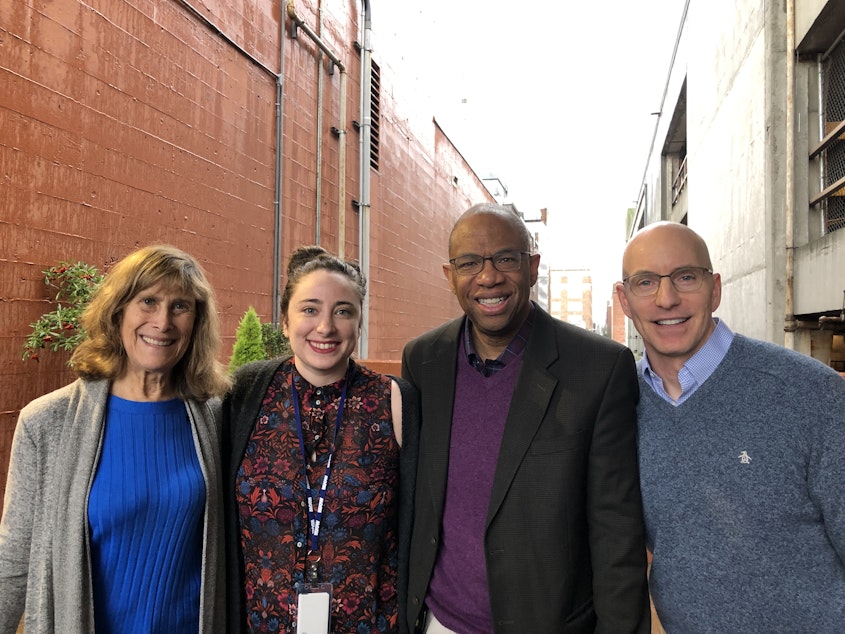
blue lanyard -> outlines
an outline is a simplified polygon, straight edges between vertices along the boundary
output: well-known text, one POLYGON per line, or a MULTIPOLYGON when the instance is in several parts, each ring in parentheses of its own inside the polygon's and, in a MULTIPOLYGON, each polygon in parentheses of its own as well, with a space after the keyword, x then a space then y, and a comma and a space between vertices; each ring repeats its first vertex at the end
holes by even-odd
POLYGON ((319 495, 316 511, 314 505, 307 473, 307 459, 302 427, 302 423, 298 396, 294 382, 293 372, 291 376, 291 390, 298 436, 302 459, 302 467, 306 491, 306 495, 308 506, 308 515, 311 535, 310 540, 310 550, 315 553, 318 548, 320 527, 327 487, 331 471, 332 463, 342 419, 349 380, 349 371, 347 371, 338 407, 334 436, 319 495))

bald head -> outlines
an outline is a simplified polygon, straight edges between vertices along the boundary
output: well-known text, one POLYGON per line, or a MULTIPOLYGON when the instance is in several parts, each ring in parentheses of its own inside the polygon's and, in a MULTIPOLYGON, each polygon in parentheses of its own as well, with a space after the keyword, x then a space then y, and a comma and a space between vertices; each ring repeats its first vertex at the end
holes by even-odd
POLYGON ((648 225, 636 233, 628 243, 623 254, 623 277, 644 272, 664 272, 683 266, 694 266, 712 269, 712 264, 708 248, 704 240, 694 231, 684 224, 664 221, 648 225), (667 262, 671 257, 672 263, 661 266, 661 262, 667 262), (654 268, 643 269, 645 263, 654 268))
POLYGON ((513 234, 521 243, 522 248, 529 252, 531 248, 531 237, 526 226, 522 220, 511 208, 492 203, 480 203, 469 208, 457 220, 450 234, 449 243, 449 249, 450 255, 454 255, 453 251, 457 237, 468 221, 473 218, 485 215, 502 220, 513 230, 513 234))

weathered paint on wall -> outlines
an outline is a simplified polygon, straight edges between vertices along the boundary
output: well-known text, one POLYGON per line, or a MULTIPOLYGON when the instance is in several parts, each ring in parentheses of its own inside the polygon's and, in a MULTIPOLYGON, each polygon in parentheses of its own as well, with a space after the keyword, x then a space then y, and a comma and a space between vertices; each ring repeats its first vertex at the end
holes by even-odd
MULTIPOLYGON (((276 125, 276 79, 283 50, 282 258, 296 246, 317 240, 316 207, 320 192, 320 243, 337 252, 340 209, 346 212, 344 244, 347 257, 356 259, 360 240, 355 200, 359 190, 358 137, 352 122, 360 117, 359 11, 357 2, 325 3, 319 30, 316 3, 296 2, 297 13, 339 54, 347 68, 346 119, 340 122, 340 77, 329 73, 327 59, 307 37, 289 38, 290 22, 277 3, 158 0, 21 0, 0 3, 0 319, 5 325, 0 338, 0 490, 5 489, 5 470, 18 411, 26 402, 71 380, 63 355, 42 354, 40 363, 19 361, 23 342, 33 320, 53 306, 41 272, 60 260, 82 260, 104 269, 136 248, 154 242, 169 242, 195 255, 206 268, 219 297, 228 359, 239 319, 251 304, 265 322, 272 316, 276 125), (345 141, 348 165, 344 177, 338 166, 340 143, 345 141), (318 115, 319 82, 322 86, 322 120, 318 115), (340 138, 331 133, 331 127, 347 130, 340 138), (346 200, 338 200, 343 183, 346 200)), ((427 136, 412 134, 403 126, 402 99, 413 99, 413 91, 400 86, 401 60, 380 60, 381 72, 380 167, 372 174, 369 360, 397 360, 406 341, 460 312, 441 273, 449 230, 457 215, 474 202, 493 199, 434 121, 427 136)))

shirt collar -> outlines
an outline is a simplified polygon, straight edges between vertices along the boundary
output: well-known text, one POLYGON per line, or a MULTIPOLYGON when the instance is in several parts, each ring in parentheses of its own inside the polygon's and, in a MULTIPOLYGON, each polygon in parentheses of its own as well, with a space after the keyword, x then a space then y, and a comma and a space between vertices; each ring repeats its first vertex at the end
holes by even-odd
POLYGON ((714 318, 715 328, 706 342, 684 365, 678 375, 683 390, 677 402, 672 400, 663 388, 663 381, 651 368, 647 356, 647 351, 642 357, 643 376, 648 385, 659 395, 666 400, 677 405, 681 404, 713 374, 727 353, 735 335, 728 327, 725 322, 718 318, 714 318))
POLYGON ((532 300, 529 304, 529 314, 520 329, 502 353, 495 360, 483 359, 477 352, 473 344, 471 334, 472 322, 465 316, 462 331, 463 346, 466 357, 471 366, 480 372, 485 376, 489 376, 496 371, 506 366, 508 362, 520 355, 524 350, 533 327, 534 309, 534 304, 532 300))

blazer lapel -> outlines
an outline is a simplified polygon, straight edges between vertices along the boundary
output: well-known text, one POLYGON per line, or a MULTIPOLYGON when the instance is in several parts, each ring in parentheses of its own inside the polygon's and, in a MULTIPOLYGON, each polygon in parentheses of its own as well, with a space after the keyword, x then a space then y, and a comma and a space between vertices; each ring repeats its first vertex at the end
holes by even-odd
POLYGON ((463 318, 459 318, 450 324, 431 345, 432 355, 421 365, 421 384, 435 396, 423 400, 420 454, 424 454, 427 467, 428 481, 428 489, 432 499, 433 508, 442 516, 446 491, 453 405, 455 396, 456 364, 458 352, 458 341, 463 318))
POLYGON ((535 322, 523 355, 522 363, 509 410, 498 458, 491 494, 486 525, 488 526, 497 513, 533 439, 546 414, 553 393, 559 379, 546 370, 558 357, 554 328, 550 317, 539 308, 535 308, 535 322))

